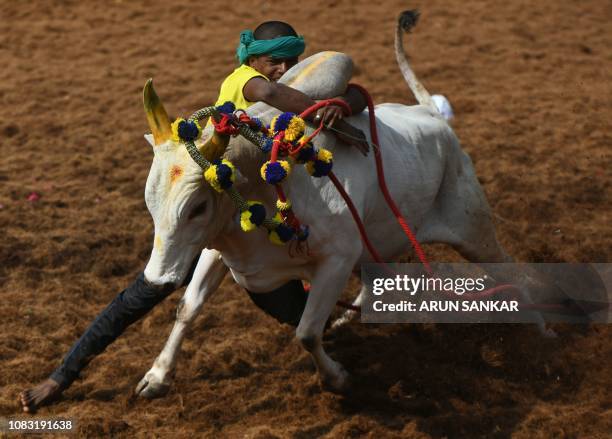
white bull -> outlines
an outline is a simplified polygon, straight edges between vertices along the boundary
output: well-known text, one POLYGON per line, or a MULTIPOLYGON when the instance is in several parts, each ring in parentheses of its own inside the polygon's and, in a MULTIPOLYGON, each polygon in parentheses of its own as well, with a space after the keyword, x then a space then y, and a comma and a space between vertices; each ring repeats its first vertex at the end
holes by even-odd
MULTIPOLYGON (((297 164, 284 187, 301 222, 310 226, 309 254, 289 256, 287 248, 271 244, 263 230, 244 233, 240 228, 237 210, 228 196, 214 191, 202 178, 202 170, 189 156, 184 145, 165 139, 169 124, 159 101, 154 110, 148 109, 154 137, 148 136, 155 153, 146 188, 146 201, 155 225, 154 247, 145 271, 146 280, 154 284, 181 284, 194 257, 202 251, 196 270, 177 311, 177 319, 167 344, 136 389, 141 396, 152 397, 166 392, 186 328, 199 312, 203 304, 218 287, 229 268, 236 282, 252 292, 269 292, 294 279, 308 280, 312 285, 305 309, 296 331, 297 338, 312 355, 323 384, 334 390, 343 390, 348 373, 325 353, 321 340, 326 322, 351 273, 372 258, 359 238, 359 234, 348 208, 329 179, 311 177, 297 164)), ((472 163, 451 128, 436 110, 427 91, 415 78, 403 53, 400 32, 414 24, 414 16, 404 15, 396 30, 396 54, 401 70, 420 105, 381 104, 375 110, 386 179, 390 192, 422 243, 448 243, 469 260, 477 262, 507 262, 511 260, 498 243, 490 216, 490 209, 476 177, 472 163)), ((373 153, 366 157, 324 132, 314 143, 331 150, 334 156, 334 172, 352 199, 374 245, 386 261, 394 261, 411 247, 387 206, 378 186, 373 153)), ((268 212, 274 211, 276 196, 275 190, 260 179, 259 168, 267 158, 244 138, 233 138, 224 154, 241 173, 235 185, 245 199, 263 200, 268 212)), ((340 94, 350 74, 345 67, 329 85, 330 76, 316 75, 331 65, 343 65, 347 58, 341 54, 325 52, 294 67, 282 80, 316 98, 340 94)), ((268 123, 280 111, 258 103, 248 110, 268 123)), ((368 113, 348 117, 349 122, 369 135, 368 113)))

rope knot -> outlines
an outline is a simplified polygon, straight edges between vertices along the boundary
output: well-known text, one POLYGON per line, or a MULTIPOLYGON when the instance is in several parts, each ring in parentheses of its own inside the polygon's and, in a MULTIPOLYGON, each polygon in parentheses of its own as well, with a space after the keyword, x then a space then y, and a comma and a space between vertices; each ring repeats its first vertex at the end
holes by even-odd
POLYGON ((236 120, 233 114, 221 113, 221 120, 217 122, 213 116, 211 119, 215 129, 219 134, 223 134, 235 136, 239 134, 239 128, 236 124, 236 120))

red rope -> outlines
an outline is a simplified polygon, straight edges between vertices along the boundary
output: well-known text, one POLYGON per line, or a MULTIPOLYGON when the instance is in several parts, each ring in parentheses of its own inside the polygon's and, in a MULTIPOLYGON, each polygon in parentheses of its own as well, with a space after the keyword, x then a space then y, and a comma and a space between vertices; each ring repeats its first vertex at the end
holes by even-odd
MULTIPOLYGON (((418 257, 429 275, 434 275, 432 270, 419 243, 390 195, 385 181, 373 103, 371 97, 366 89, 354 83, 348 86, 358 89, 366 99, 369 112, 371 137, 376 147, 374 151, 379 185, 387 203, 412 245, 418 257)), ((365 245, 375 261, 386 265, 368 238, 365 228, 352 201, 335 175, 330 171, 329 177, 345 201, 350 210, 365 245)), ((296 149, 282 142, 282 137, 280 133, 274 140, 271 155, 271 163, 276 161, 280 150, 293 156, 297 153, 322 130, 324 122, 322 120, 319 127, 304 141, 296 149)), ((551 312, 556 309, 557 313, 575 311, 584 312, 579 307, 560 304, 520 304, 523 309, 541 310, 551 312)), ((221 120, 217 122, 212 118, 216 130, 222 134, 237 135, 239 130, 232 115, 222 114, 221 120)), ((472 300, 490 297, 502 291, 512 291, 515 298, 520 291, 518 287, 505 283, 468 296, 472 300)), ((346 115, 351 115, 351 110, 347 103, 338 99, 320 101, 300 114, 300 118, 306 118, 311 114, 319 109, 329 105, 337 105, 342 107, 346 115)), ((291 209, 282 213, 283 219, 297 231, 300 226, 299 220, 295 217, 291 209)), ((248 124, 252 127, 258 125, 243 111, 237 118, 239 122, 248 124)), ((338 300, 337 305, 360 313, 360 307, 338 300)), ((276 185, 278 197, 281 201, 286 201, 286 197, 280 185, 276 185)), ((262 126, 261 131, 267 134, 267 130, 262 126)), ((607 304, 604 308, 609 308, 611 304, 607 304)))
MULTIPOLYGON (((366 89, 356 83, 348 85, 359 90, 366 99, 369 113, 371 137, 375 146, 374 151, 379 185, 387 203, 412 245, 418 258, 419 258, 429 276, 434 274, 424 252, 406 221, 389 193, 384 176, 384 172, 375 116, 373 101, 366 89)), ((376 262, 385 264, 381 257, 368 238, 366 230, 352 201, 333 172, 329 172, 329 177, 346 203, 353 217, 363 241, 372 257, 376 262)), ((351 115, 351 109, 345 101, 338 99, 329 99, 317 103, 301 113, 300 118, 306 118, 318 109, 331 105, 337 105, 342 107, 346 115, 351 115)), ((223 134, 238 135, 238 129, 230 115, 223 114, 221 120, 217 122, 213 119, 215 130, 223 134)), ((515 285, 505 284, 484 290, 476 295, 468 296, 472 300, 490 297, 501 291, 508 290, 514 290, 515 294, 520 291, 515 285)), ((523 309, 544 310, 559 310, 568 309, 566 305, 552 304, 521 304, 523 309)), ((285 150, 281 144, 281 134, 274 139, 271 155, 271 162, 276 162, 280 148, 285 150)), ((294 155, 323 129, 323 120, 319 126, 298 148, 286 150, 289 154, 294 155)), ((291 210, 283 213, 284 218, 295 228, 299 228, 299 222, 291 210)), ((336 305, 355 311, 360 312, 361 308, 339 300, 336 305)), ((245 114, 239 115, 239 121, 254 126, 254 122, 245 114)), ((277 192, 280 200, 285 202, 286 198, 280 185, 276 185, 277 192)))
POLYGON ((326 106, 332 105, 336 105, 342 107, 346 115, 348 116, 352 115, 352 111, 350 107, 344 100, 338 99, 328 99, 319 102, 313 105, 302 112, 299 116, 300 118, 305 119, 309 116, 314 112, 326 106))
POLYGON ((236 135, 239 133, 239 129, 234 123, 232 115, 222 113, 221 118, 218 123, 213 116, 211 119, 212 123, 216 131, 221 134, 232 135, 236 135))
MULTIPOLYGON (((384 176, 380 144, 378 137, 374 106, 371 97, 365 88, 356 84, 349 84, 349 86, 358 89, 366 99, 369 113, 371 138, 375 146, 374 151, 379 185, 387 203, 412 245, 417 256, 423 265, 427 273, 431 276, 433 272, 422 248, 390 194, 384 176)), ((363 241, 374 260, 379 263, 385 263, 370 241, 364 226, 352 201, 333 172, 329 172, 329 177, 347 204, 361 235, 363 241)), ((470 295, 470 299, 479 299, 492 296, 500 291, 511 290, 519 291, 518 287, 508 284, 496 286, 481 292, 476 295, 470 295)), ((341 105, 345 109, 349 106, 343 101, 335 99, 317 103, 300 114, 303 119, 320 108, 332 104, 341 105)), ((535 310, 539 309, 544 310, 559 309, 557 305, 545 304, 538 305, 534 304, 521 304, 523 308, 535 310)), ((360 312, 360 307, 349 304, 339 299, 337 305, 351 310, 360 312)), ((323 126, 322 122, 317 131, 310 136, 308 141, 317 135, 323 126)))
POLYGON ((379 185, 387 203, 412 245, 418 258, 424 266, 427 273, 431 275, 433 272, 423 250, 408 225, 391 196, 388 190, 384 176, 384 172, 382 163, 381 150, 377 130, 373 101, 366 89, 359 85, 355 84, 348 85, 359 90, 366 99, 370 118, 370 128, 372 141, 376 146, 374 149, 379 185))
POLYGON ((350 211, 359 230, 362 239, 368 250, 375 261, 379 263, 384 263, 381 257, 370 241, 367 235, 365 228, 353 203, 349 196, 333 172, 329 172, 328 176, 335 186, 342 197, 345 201, 350 211))
MULTIPOLYGON (((393 212, 400 225, 409 239, 417 255, 424 266, 429 275, 433 273, 423 251, 407 223, 391 197, 385 182, 380 151, 373 104, 370 94, 362 87, 354 84, 350 84, 363 94, 368 103, 372 141, 377 147, 375 150, 375 155, 379 185, 387 203, 393 212)), ((329 172, 328 176, 346 203, 358 228, 361 238, 372 257, 377 262, 383 264, 385 263, 369 239, 366 230, 352 201, 333 172, 329 172)), ((319 109, 328 105, 338 105, 342 107, 347 115, 351 114, 350 108, 346 102, 338 99, 329 99, 331 100, 322 101, 310 107, 300 114, 300 117, 305 118, 319 109)), ((356 311, 360 311, 360 307, 354 306, 342 301, 338 301, 336 305, 356 311)), ((323 127, 323 120, 318 129, 310 135, 307 141, 309 141, 319 133, 323 127)))
MULTIPOLYGON (((363 95, 366 98, 369 112, 371 137, 374 144, 377 146, 374 151, 375 155, 378 181, 386 201, 406 235, 409 239, 419 259, 424 266, 428 274, 433 273, 424 252, 420 246, 417 240, 406 221, 397 207, 388 190, 384 176, 375 116, 375 112, 372 99, 366 89, 356 84, 350 84, 350 86, 358 89, 363 95)), ((368 237, 363 224, 352 201, 340 183, 332 172, 328 175, 345 201, 358 227, 362 240, 375 261, 379 263, 385 263, 371 243, 368 237)), ((331 100, 322 101, 310 107, 300 114, 300 117, 305 118, 320 108, 330 105, 338 105, 343 107, 348 115, 351 115, 350 108, 346 102, 338 99, 329 99, 331 100)), ((310 138, 314 137, 315 133, 310 138)))

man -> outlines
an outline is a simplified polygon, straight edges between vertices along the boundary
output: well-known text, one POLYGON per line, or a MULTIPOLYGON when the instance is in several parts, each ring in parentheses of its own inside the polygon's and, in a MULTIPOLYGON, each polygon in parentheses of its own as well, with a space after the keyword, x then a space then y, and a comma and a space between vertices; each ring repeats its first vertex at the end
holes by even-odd
MULTIPOLYGON (((261 100, 283 111, 299 113, 316 103, 303 93, 276 82, 290 68, 298 62, 298 58, 304 51, 304 42, 289 24, 276 21, 262 23, 254 32, 243 31, 237 53, 240 65, 222 84, 217 106, 231 99, 238 108, 245 108, 261 100)), ((141 272, 136 280, 116 297, 96 318, 70 350, 59 367, 45 380, 33 388, 20 393, 20 402, 24 411, 32 413, 40 406, 58 397, 78 376, 81 370, 119 336, 128 326, 137 321, 178 287, 174 285, 154 286, 147 281, 141 272)), ((247 291, 256 305, 281 322, 297 326, 305 306, 307 295, 300 280, 296 279, 274 291, 263 294, 253 294, 247 291)), ((365 155, 369 149, 362 132, 354 128, 344 121, 341 107, 329 106, 319 110, 311 119, 317 122, 321 121, 348 135, 338 134, 343 141, 358 148, 365 155)), ((361 112, 367 104, 358 92, 350 89, 348 93, 342 97, 349 105, 354 113, 361 112)), ((188 284, 197 263, 196 259, 183 285, 188 284)))
MULTIPOLYGON (((240 43, 237 49, 237 55, 240 65, 223 82, 216 105, 221 105, 227 101, 231 101, 239 108, 245 109, 256 102, 262 101, 285 112, 300 113, 316 103, 311 98, 301 92, 277 82, 287 70, 297 64, 299 55, 303 53, 305 46, 304 41, 289 24, 278 21, 270 21, 261 24, 253 31, 242 31, 240 38, 240 43)), ((340 106, 331 105, 319 110, 311 120, 317 122, 323 121, 327 126, 335 125, 337 135, 342 141, 358 148, 363 154, 367 154, 368 146, 363 133, 342 120, 343 110, 340 106)), ((362 95, 356 90, 351 88, 342 96, 337 97, 348 104, 353 114, 363 111, 367 104, 362 95)))

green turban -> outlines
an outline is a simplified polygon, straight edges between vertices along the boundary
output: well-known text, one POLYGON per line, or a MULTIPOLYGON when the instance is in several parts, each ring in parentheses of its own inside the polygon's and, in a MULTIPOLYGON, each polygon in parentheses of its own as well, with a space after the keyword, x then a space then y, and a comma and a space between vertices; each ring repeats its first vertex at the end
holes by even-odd
POLYGON ((290 58, 299 56, 304 52, 305 48, 304 38, 301 36, 284 36, 269 40, 255 40, 253 32, 249 30, 241 31, 240 38, 240 43, 237 48, 236 53, 240 64, 244 64, 250 55, 269 55, 275 58, 290 58))

